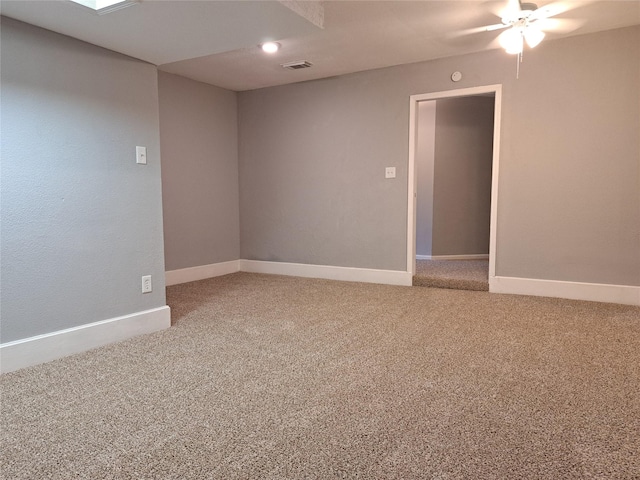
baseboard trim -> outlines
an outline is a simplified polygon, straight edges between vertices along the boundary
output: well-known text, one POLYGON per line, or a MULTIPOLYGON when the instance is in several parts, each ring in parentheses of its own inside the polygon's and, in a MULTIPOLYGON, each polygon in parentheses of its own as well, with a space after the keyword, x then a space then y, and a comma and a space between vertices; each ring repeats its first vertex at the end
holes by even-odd
POLYGON ((240 260, 240 271, 256 273, 274 274, 310 278, 317 278, 344 281, 371 283, 407 286, 412 286, 412 277, 409 272, 332 266, 278 262, 274 262, 251 260, 240 260))
POLYGON ((489 254, 466 254, 464 255, 416 255, 417 260, 489 260, 489 254))
MULTIPOLYGON (((358 282, 406 286, 412 286, 412 277, 410 272, 292 263, 240 259, 232 261, 166 272, 166 282, 167 286, 210 278, 240 271, 247 272, 358 282)), ((489 290, 493 293, 498 293, 541 296, 633 305, 640 305, 640 287, 619 285, 601 284, 495 276, 489 278, 489 290)), ((440 256, 426 256, 416 255, 416 259, 487 259, 489 255, 476 255, 440 256)))
POLYGON ((124 340, 138 335, 152 333, 171 326, 170 309, 167 305, 159 308, 144 311, 93 323, 10 342, 0 344, 0 373, 6 373, 82 352, 108 344, 124 340))
POLYGON ((497 276, 489 279, 490 292, 497 293, 540 296, 612 303, 640 306, 640 286, 631 286, 587 283, 564 281, 547 280, 497 276))
POLYGON ((165 272, 165 280, 166 286, 174 285, 211 278, 238 272, 241 268, 238 260, 224 262, 193 267, 169 271, 165 272))

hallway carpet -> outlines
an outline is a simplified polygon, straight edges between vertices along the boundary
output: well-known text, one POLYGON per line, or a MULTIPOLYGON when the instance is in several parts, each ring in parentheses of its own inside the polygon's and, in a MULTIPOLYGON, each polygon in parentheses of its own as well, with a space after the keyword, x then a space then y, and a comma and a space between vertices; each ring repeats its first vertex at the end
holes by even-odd
POLYGON ((413 286, 423 286, 437 288, 445 288, 462 290, 489 291, 488 275, 489 265, 488 260, 416 260, 416 273, 413 279, 413 286))

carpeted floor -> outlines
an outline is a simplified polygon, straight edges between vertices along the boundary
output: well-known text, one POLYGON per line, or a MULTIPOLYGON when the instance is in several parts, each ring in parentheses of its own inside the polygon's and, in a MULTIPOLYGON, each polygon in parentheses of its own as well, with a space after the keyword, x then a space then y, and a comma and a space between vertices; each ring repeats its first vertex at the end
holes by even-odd
POLYGON ((463 290, 484 291, 489 291, 488 275, 489 265, 489 260, 416 260, 416 272, 413 278, 413 285, 440 288, 446 288, 463 290))
POLYGON ((398 287, 240 273, 168 288, 168 299, 176 324, 170 329, 1 376, 2 479, 321 479, 344 478, 383 479, 638 479, 640 470, 640 307, 440 289, 398 287))

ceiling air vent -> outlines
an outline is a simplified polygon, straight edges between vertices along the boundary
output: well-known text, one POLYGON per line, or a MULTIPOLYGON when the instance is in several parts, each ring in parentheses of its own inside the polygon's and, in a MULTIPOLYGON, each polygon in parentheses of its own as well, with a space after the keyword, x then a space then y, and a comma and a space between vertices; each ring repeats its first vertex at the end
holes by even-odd
POLYGON ((293 61, 295 62, 284 63, 286 64, 281 64, 282 67, 286 69, 293 70, 308 68, 312 66, 312 63, 311 63, 307 61, 293 61))

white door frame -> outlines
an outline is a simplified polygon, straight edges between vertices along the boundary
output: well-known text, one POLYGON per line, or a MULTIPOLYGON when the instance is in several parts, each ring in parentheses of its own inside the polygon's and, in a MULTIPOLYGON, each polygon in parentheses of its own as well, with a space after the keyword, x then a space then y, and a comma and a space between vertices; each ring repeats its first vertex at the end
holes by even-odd
POLYGON ((410 96, 409 154, 408 177, 407 262, 407 272, 414 276, 416 268, 416 211, 417 189, 416 161, 418 109, 418 103, 423 101, 468 96, 490 93, 495 93, 494 110, 493 149, 492 168, 490 227, 489 264, 489 278, 495 278, 496 242, 499 166, 500 132, 501 118, 502 84, 491 85, 414 95, 410 96))

